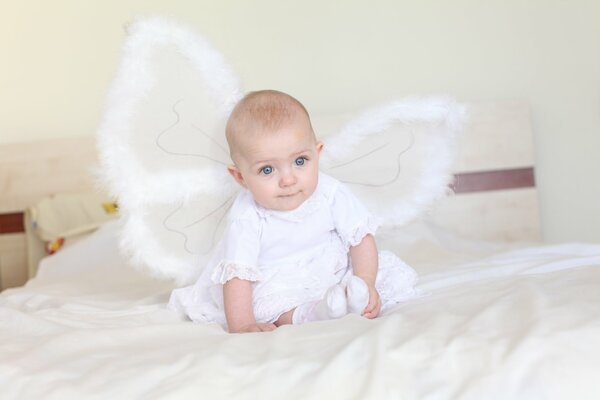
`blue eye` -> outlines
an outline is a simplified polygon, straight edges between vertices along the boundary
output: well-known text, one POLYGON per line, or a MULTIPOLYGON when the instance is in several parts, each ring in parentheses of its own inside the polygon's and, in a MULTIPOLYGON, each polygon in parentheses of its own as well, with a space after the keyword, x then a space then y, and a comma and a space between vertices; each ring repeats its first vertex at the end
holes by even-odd
POLYGON ((304 157, 299 157, 295 160, 295 164, 298 166, 301 166, 305 164, 306 158, 304 157))
POLYGON ((273 168, 270 166, 266 166, 262 168, 260 170, 263 174, 268 175, 272 173, 273 172, 273 168))

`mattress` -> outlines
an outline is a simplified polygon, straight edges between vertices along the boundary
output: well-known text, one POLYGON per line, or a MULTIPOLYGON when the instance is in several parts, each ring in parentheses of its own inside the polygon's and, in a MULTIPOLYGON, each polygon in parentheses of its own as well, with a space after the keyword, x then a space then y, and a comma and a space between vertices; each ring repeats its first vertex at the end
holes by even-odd
POLYGON ((0 392, 3 398, 209 398, 270 398, 280 394, 292 399, 488 399, 524 398, 528 399, 597 398, 600 394, 600 245, 577 243, 509 248, 483 243, 464 242, 422 225, 413 231, 385 232, 380 246, 391 248, 414 266, 420 276, 421 296, 402 303, 373 321, 352 314, 336 320, 281 327, 270 333, 229 334, 216 324, 195 324, 165 308, 173 284, 155 279, 128 266, 118 254, 116 237, 117 225, 110 221, 95 233, 40 262, 39 274, 25 286, 0 293, 0 392))

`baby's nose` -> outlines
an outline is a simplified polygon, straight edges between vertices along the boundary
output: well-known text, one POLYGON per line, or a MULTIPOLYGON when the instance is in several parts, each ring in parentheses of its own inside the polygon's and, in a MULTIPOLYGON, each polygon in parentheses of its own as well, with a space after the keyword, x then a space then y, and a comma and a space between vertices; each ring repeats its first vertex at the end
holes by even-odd
POLYGON ((296 183, 297 179, 293 171, 290 169, 291 170, 282 171, 281 176, 280 174, 279 186, 283 188, 283 187, 287 187, 292 185, 296 183))

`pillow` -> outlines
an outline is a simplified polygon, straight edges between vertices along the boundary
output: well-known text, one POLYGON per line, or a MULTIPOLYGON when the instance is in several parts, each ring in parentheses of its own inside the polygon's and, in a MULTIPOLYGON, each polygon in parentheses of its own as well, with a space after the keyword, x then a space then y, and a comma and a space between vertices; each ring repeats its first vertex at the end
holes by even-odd
POLYGON ((34 276, 37 269, 37 265, 41 257, 48 254, 53 254, 64 246, 69 245, 88 235, 108 221, 116 219, 118 215, 118 205, 105 194, 92 192, 84 193, 59 194, 44 198, 35 205, 26 210, 26 222, 25 226, 28 250, 28 260, 30 277, 34 276))

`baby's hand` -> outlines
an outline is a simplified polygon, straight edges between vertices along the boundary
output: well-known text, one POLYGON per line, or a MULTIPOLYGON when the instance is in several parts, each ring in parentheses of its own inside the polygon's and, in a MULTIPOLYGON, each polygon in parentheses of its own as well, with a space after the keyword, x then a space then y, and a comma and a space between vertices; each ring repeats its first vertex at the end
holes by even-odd
POLYGON ((369 301, 362 315, 367 318, 372 319, 377 317, 380 311, 381 307, 381 303, 379 294, 377 290, 374 285, 367 285, 369 290, 369 301))
POLYGON ((239 333, 260 332, 267 332, 272 331, 276 329, 276 325, 272 323, 253 323, 241 327, 235 330, 230 330, 230 333, 239 333))

